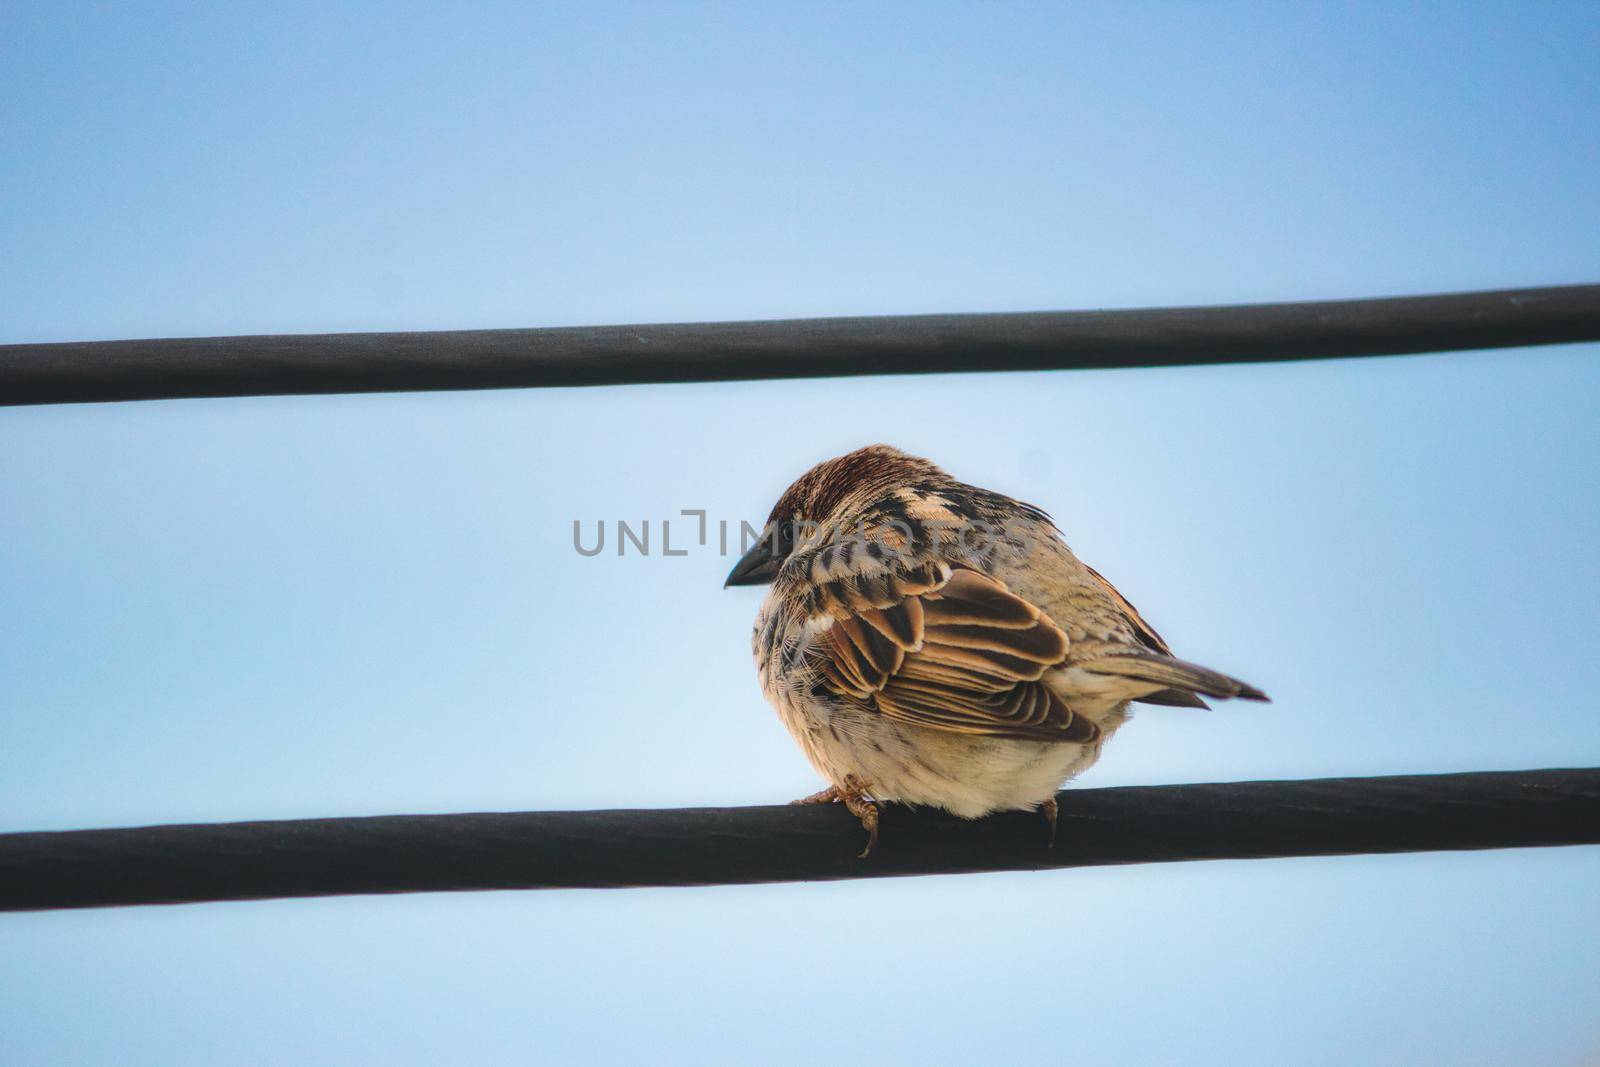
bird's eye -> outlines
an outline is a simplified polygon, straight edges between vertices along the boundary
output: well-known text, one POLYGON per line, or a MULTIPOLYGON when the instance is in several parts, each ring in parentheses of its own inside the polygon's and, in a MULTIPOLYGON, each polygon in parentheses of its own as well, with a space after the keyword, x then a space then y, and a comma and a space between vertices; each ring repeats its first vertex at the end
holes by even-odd
POLYGON ((794 546, 796 537, 796 523, 792 520, 785 520, 779 523, 778 531, 780 548, 784 555, 788 555, 794 546))

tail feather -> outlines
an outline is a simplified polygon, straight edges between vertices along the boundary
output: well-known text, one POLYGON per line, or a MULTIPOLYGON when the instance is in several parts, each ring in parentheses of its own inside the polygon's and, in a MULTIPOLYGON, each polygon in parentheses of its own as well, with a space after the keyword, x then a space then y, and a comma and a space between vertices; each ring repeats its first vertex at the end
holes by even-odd
MULTIPOLYGON (((1154 653, 1128 652, 1104 656, 1074 665, 1085 670, 1156 683, 1178 692, 1177 696, 1187 693, 1196 693, 1218 698, 1237 698, 1267 702, 1270 698, 1259 689, 1243 681, 1199 665, 1154 653)), ((1151 701, 1150 697, 1142 698, 1147 702, 1174 703, 1174 694, 1164 691, 1149 695, 1163 700, 1151 701)))
POLYGON ((1174 688, 1167 688, 1135 699, 1134 702, 1151 705, 1178 707, 1189 707, 1209 710, 1209 705, 1202 699, 1190 691, 1174 688))

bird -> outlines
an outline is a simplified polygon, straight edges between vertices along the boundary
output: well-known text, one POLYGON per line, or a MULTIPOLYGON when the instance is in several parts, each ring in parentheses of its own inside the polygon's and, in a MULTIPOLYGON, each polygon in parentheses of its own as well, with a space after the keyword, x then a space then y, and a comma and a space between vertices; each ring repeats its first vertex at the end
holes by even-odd
POLYGON ((1129 719, 1131 703, 1206 709, 1205 697, 1269 701, 1263 690, 1227 674, 1177 658, 1160 635, 1109 581, 1074 554, 1046 511, 1005 495, 961 482, 928 460, 880 443, 815 464, 780 495, 757 539, 732 568, 723 587, 769 585, 752 630, 752 649, 762 691, 827 787, 794 803, 843 803, 868 833, 863 859, 878 845, 881 803, 936 808, 968 820, 1006 811, 1042 812, 1054 846, 1060 786, 1096 762, 1106 742, 1129 719))

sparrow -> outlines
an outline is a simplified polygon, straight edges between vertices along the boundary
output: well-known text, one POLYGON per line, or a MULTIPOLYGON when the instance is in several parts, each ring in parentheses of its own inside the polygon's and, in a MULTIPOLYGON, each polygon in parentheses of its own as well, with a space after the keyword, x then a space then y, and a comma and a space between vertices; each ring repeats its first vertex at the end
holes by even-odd
POLYGON ((843 802, 868 834, 864 859, 877 843, 881 801, 938 808, 968 820, 1012 809, 1043 812, 1054 843, 1058 788, 1096 762, 1106 742, 1129 717, 1130 703, 1206 708, 1203 696, 1267 701, 1266 693, 1244 681, 1174 657, 1165 641, 1103 576, 1075 556, 1048 515, 1035 506, 957 480, 931 462, 886 445, 874 445, 819 463, 787 488, 772 510, 759 539, 730 571, 725 587, 770 584, 753 628, 752 647, 761 688, 828 788, 794 803, 843 802))

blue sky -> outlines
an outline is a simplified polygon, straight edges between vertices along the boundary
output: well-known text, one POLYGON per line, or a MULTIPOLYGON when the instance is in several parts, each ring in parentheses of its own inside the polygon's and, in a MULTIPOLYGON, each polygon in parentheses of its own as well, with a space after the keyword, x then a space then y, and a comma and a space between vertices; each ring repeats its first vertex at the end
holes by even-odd
MULTIPOLYGON (((757 692, 746 639, 759 594, 719 588, 729 559, 578 557, 573 519, 760 518, 786 483, 817 459, 879 439, 931 456, 959 476, 1039 503, 1185 656, 1258 681, 1275 704, 1140 712, 1083 785, 1600 764, 1596 345, 1289 366, 91 405, 0 412, 0 830, 373 813, 778 802, 819 785, 757 692)), ((1600 281, 1600 13, 1591 5, 271 5, 2 4, 0 22, 0 342, 263 332, 448 328, 1277 300, 1600 281)), ((1600 849, 1226 863, 811 886, 296 901, 0 917, 0 1059, 16 1064, 612 1061, 941 1064, 1075 1058, 1088 1062, 1590 1064, 1600 1059, 1600 849)))

